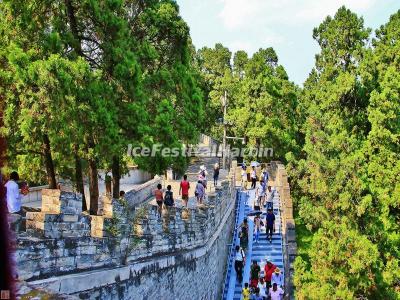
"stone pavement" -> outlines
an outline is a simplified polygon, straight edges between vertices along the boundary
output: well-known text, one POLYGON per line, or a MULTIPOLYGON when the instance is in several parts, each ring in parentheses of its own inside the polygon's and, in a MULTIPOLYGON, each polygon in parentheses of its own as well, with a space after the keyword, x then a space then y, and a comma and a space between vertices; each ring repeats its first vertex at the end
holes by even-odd
MULTIPOLYGON (((206 197, 204 203, 208 202, 207 201, 207 194, 215 191, 213 180, 213 171, 215 163, 218 163, 222 169, 221 160, 219 157, 209 157, 210 145, 200 144, 197 149, 198 156, 192 158, 191 162, 188 167, 186 173, 188 176, 188 180, 190 184, 188 208, 196 208, 197 204, 197 200, 194 194, 195 189, 198 179, 198 174, 200 170, 200 166, 205 166, 207 173, 207 182, 206 197)), ((181 197, 179 194, 180 181, 183 179, 181 178, 178 180, 163 180, 162 185, 164 190, 166 190, 167 185, 171 185, 175 202, 175 206, 182 207, 183 203, 181 197)), ((220 173, 217 186, 220 186, 222 180, 226 179, 228 174, 228 170, 220 169, 220 173)), ((149 200, 150 205, 151 204, 157 205, 154 198, 149 200)))

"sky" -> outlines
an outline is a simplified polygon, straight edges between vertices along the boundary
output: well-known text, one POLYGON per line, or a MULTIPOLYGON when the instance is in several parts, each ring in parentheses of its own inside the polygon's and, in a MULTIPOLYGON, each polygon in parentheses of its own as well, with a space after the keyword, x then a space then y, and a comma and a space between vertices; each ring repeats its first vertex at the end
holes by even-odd
POLYGON ((181 14, 190 27, 191 36, 196 49, 204 46, 212 47, 219 42, 228 47, 233 53, 238 50, 244 50, 251 55, 260 48, 273 47, 278 55, 279 63, 284 66, 291 80, 301 85, 305 80, 314 65, 315 54, 319 52, 319 47, 312 37, 313 28, 318 26, 328 15, 334 15, 338 8, 344 5, 364 18, 365 26, 374 29, 387 22, 390 16, 400 9, 400 0, 177 0, 181 14))

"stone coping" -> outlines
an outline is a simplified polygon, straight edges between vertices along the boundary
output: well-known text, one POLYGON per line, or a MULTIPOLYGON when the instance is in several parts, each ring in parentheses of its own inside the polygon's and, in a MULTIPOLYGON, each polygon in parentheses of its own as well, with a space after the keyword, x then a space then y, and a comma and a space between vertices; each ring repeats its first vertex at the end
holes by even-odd
POLYGON ((169 268, 179 264, 183 261, 196 259, 207 254, 214 245, 233 210, 235 205, 235 201, 228 201, 229 203, 224 215, 215 231, 205 244, 187 250, 154 255, 133 261, 127 266, 88 271, 79 273, 63 275, 29 282, 30 286, 41 288, 61 293, 67 293, 71 294, 89 290, 103 286, 107 286, 118 278, 120 282, 128 279, 136 274, 140 274, 145 270, 155 266, 159 269, 169 268))
POLYGON ((159 176, 157 174, 154 178, 143 183, 127 191, 126 192, 126 193, 131 192, 137 192, 148 187, 161 180, 162 178, 159 176))

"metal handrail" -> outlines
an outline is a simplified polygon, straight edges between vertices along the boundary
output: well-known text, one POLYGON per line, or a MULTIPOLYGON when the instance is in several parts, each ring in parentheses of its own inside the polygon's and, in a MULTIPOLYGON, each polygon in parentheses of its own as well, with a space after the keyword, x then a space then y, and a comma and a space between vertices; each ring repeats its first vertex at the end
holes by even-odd
POLYGON ((231 257, 235 247, 235 243, 238 233, 237 223, 239 220, 238 221, 240 210, 240 204, 241 206, 240 199, 240 191, 241 190, 237 189, 236 196, 236 209, 235 220, 235 224, 233 232, 232 243, 227 245, 231 245, 228 253, 227 262, 226 264, 227 268, 223 285, 223 299, 226 299, 227 293, 229 291, 224 289, 227 287, 227 284, 229 289, 228 273, 229 275, 228 270, 231 263, 232 262, 231 257))

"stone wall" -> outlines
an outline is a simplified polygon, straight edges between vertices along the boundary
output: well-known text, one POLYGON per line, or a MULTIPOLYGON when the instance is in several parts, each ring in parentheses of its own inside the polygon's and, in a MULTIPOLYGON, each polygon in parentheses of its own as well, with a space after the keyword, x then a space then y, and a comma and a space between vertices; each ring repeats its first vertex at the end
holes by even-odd
MULTIPOLYGON (((43 288, 56 292, 74 294, 82 298, 123 299, 151 299, 159 295, 163 299, 189 299, 194 292, 196 299, 219 299, 221 294, 229 243, 234 222, 234 212, 235 180, 232 176, 209 194, 207 204, 194 209, 176 208, 165 208, 160 219, 155 205, 148 205, 131 208, 132 201, 128 194, 127 202, 114 200, 111 206, 113 216, 87 216, 77 211, 73 215, 71 207, 78 209, 79 196, 63 192, 58 195, 52 194, 45 198, 44 204, 54 203, 40 213, 31 213, 27 222, 28 232, 18 236, 16 255, 20 279, 28 281, 31 286, 43 288)), ((145 187, 145 190, 153 190, 155 181, 145 187)), ((143 195, 147 195, 147 191, 143 191, 143 195)))
POLYGON ((162 181, 161 177, 157 176, 156 176, 151 180, 150 180, 135 188, 127 192, 126 191, 125 197, 127 200, 130 206, 133 207, 139 205, 143 203, 151 197, 153 192, 156 188, 158 184, 162 182, 162 181))
POLYGON ((295 223, 293 215, 293 203, 291 198, 287 172, 283 164, 278 161, 273 161, 270 165, 272 175, 274 179, 274 183, 280 195, 280 203, 282 226, 282 231, 284 246, 285 279, 285 288, 288 293, 287 299, 294 299, 294 287, 293 282, 294 268, 293 264, 297 254, 297 247, 295 229, 295 223))

